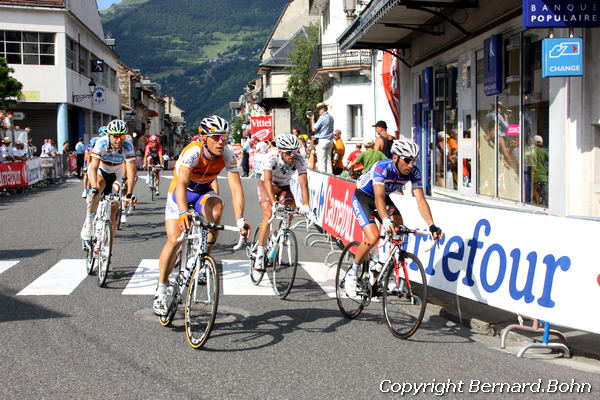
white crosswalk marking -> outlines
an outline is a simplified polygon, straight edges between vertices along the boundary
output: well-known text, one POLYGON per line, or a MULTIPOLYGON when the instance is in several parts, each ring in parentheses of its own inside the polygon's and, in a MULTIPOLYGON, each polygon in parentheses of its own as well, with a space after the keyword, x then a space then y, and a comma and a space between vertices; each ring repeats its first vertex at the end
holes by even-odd
POLYGON ((254 285, 249 276, 249 260, 223 260, 223 295, 250 295, 267 296, 274 295, 273 289, 267 273, 266 272, 262 280, 259 285, 254 285))
POLYGON ((158 259, 143 259, 138 266, 133 276, 122 293, 124 295, 143 295, 154 294, 158 280, 159 272, 159 266, 158 259))
POLYGON ((328 296, 334 298, 336 297, 335 288, 335 276, 337 268, 337 265, 330 268, 326 266, 322 263, 312 262, 302 262, 300 265, 304 268, 311 277, 322 289, 328 296))
POLYGON ((0 274, 4 272, 10 268, 15 265, 20 261, 18 260, 16 261, 0 261, 0 274))
POLYGON ((49 270, 17 294, 18 295, 69 295, 87 276, 85 264, 85 260, 81 259, 65 259, 60 261, 49 270))

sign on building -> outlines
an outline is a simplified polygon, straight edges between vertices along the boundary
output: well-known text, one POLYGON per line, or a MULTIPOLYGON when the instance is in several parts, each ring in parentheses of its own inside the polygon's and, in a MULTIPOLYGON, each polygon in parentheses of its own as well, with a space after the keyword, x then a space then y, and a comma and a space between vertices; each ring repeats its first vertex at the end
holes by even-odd
POLYGON ((102 59, 91 59, 91 71, 94 72, 104 72, 104 60, 102 59))
POLYGON ((597 0, 523 0, 522 6, 523 10, 523 26, 527 28, 538 27, 600 27, 600 2, 597 0))
POLYGON ((501 93, 503 89, 503 58, 502 35, 493 35, 484 41, 484 93, 487 95, 493 95, 501 93))
POLYGON ((423 70, 422 77, 422 83, 423 87, 422 96, 422 105, 423 103, 422 109, 426 111, 433 109, 433 67, 427 67, 423 70))
POLYGON ((569 76, 583 76, 583 44, 581 38, 553 38, 551 39, 544 39, 542 43, 542 77, 569 76))
POLYGON ((258 117, 252 117, 250 122, 251 126, 251 136, 253 139, 260 140, 270 139, 273 138, 273 116, 260 116, 258 117))

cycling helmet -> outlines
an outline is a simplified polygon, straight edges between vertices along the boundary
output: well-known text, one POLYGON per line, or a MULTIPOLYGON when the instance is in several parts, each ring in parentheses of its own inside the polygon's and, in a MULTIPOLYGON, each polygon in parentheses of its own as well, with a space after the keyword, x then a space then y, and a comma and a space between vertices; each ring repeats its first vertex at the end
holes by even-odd
POLYGON ((98 130, 98 134, 99 136, 103 136, 107 134, 107 127, 105 126, 100 126, 98 130))
POLYGON ((296 136, 287 133, 282 135, 278 136, 275 142, 277 148, 281 150, 297 150, 299 146, 299 141, 296 136))
POLYGON ((401 157, 405 157, 418 158, 419 154, 419 146, 410 139, 400 139, 398 140, 394 140, 391 149, 391 153, 397 155, 401 157))
POLYGON ((198 131, 201 134, 223 133, 227 133, 229 130, 229 126, 228 122, 224 119, 216 115, 215 115, 204 118, 201 122, 198 131))
POLYGON ((149 139, 152 142, 157 142, 159 141, 159 137, 156 135, 151 135, 149 139))
POLYGON ((191 139, 192 143, 194 141, 201 141, 202 139, 202 135, 200 134, 196 135, 194 135, 191 139))
POLYGON ((125 135, 128 133, 128 129, 126 124, 124 121, 117 119, 110 121, 107 127, 107 133, 110 135, 125 135))

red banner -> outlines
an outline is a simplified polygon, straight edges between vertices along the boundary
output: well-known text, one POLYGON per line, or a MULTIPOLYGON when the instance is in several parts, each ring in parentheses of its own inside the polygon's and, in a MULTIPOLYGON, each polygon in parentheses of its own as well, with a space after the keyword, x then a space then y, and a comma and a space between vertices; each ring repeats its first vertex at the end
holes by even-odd
MULTIPOLYGON (((387 52, 383 52, 382 71, 382 80, 385 93, 396 123, 397 128, 396 132, 399 132, 400 128, 400 84, 399 63, 398 58, 387 52)), ((398 52, 394 48, 391 52, 398 52)))
POLYGON ((363 237, 362 230, 352 210, 352 199, 356 187, 356 183, 340 179, 333 177, 329 177, 325 195, 324 213, 322 223, 322 228, 335 237, 340 239, 345 245, 352 241, 362 241, 363 237))
POLYGON ((250 126, 251 124, 251 136, 253 140, 264 140, 273 138, 273 121, 272 116, 263 116, 259 117, 251 117, 250 126))
POLYGON ((18 162, 0 163, 0 188, 13 188, 24 187, 28 185, 28 172, 27 165, 25 161, 16 161, 18 162))

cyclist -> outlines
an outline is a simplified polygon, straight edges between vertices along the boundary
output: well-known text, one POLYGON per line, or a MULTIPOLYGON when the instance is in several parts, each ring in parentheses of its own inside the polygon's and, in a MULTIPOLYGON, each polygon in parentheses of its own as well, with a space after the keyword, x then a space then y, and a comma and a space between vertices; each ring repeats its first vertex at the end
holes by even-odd
MULTIPOLYGON (((232 152, 227 146, 227 135, 230 125, 220 116, 209 116, 202 120, 199 129, 202 133, 202 140, 189 143, 182 151, 175 166, 173 177, 167 197, 165 212, 165 225, 167 240, 160 254, 159 263, 159 281, 153 305, 154 312, 158 315, 167 315, 166 292, 168 277, 173 268, 177 251, 180 245, 176 240, 190 225, 188 210, 190 205, 210 223, 220 223, 224 205, 218 194, 217 176, 225 168, 228 173, 228 182, 231 190, 233 208, 240 233, 247 237, 248 226, 243 216, 245 201, 239 167, 232 152)), ((218 231, 208 233, 209 252, 216 240, 218 231)))
POLYGON ((305 214, 309 213, 309 195, 306 162, 299 152, 300 143, 296 136, 289 134, 284 134, 277 137, 276 142, 277 152, 271 153, 269 158, 263 165, 263 170, 258 183, 258 198, 264 216, 259 229, 257 251, 254 268, 259 271, 264 271, 264 248, 270 229, 269 222, 274 210, 280 211, 295 204, 295 200, 289 185, 293 175, 297 172, 301 189, 303 205, 299 209, 300 213, 305 214))
MULTIPOLYGON (((151 135, 147 144, 146 143, 144 158, 148 173, 147 177, 147 182, 148 184, 151 172, 154 165, 159 165, 164 168, 163 161, 163 155, 164 151, 158 135, 151 135)), ((156 196, 159 196, 160 174, 160 170, 155 170, 156 178, 156 196)))
POLYGON ((98 137, 93 137, 90 141, 84 152, 84 157, 83 180, 83 187, 82 198, 86 198, 90 188, 88 179, 87 174, 87 169, 90 164, 91 160, 91 151, 99 137, 101 137, 106 134, 106 126, 101 126, 98 130, 98 137))
POLYGON ((388 195, 397 190, 402 190, 405 184, 410 181, 412 185, 412 190, 422 217, 429 226, 434 240, 439 240, 442 236, 442 230, 434 224, 433 218, 422 188, 421 173, 415 162, 419 155, 419 146, 409 139, 393 140, 391 148, 392 158, 379 161, 367 172, 359 178, 352 202, 353 211, 363 231, 364 239, 357 249, 352 267, 349 271, 346 278, 346 293, 351 297, 356 295, 356 271, 369 251, 379 241, 379 230, 375 222, 375 217, 381 221, 384 232, 403 224, 402 216, 388 195))
MULTIPOLYGON (((91 189, 89 190, 87 212, 85 222, 81 231, 81 239, 87 241, 91 239, 92 222, 100 199, 99 192, 109 196, 113 190, 113 183, 118 182, 122 174, 122 167, 125 162, 128 176, 134 176, 136 172, 136 158, 132 141, 126 139, 128 128, 124 121, 116 119, 107 124, 107 135, 102 137, 97 140, 91 152, 91 160, 88 170, 88 177, 91 189)), ((116 227, 115 219, 119 204, 114 204, 111 211, 111 220, 114 234, 116 227)), ((126 197, 131 198, 135 183, 132 179, 127 181, 127 190, 126 197)))

